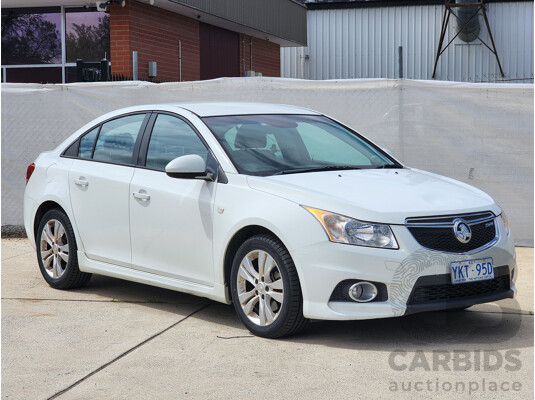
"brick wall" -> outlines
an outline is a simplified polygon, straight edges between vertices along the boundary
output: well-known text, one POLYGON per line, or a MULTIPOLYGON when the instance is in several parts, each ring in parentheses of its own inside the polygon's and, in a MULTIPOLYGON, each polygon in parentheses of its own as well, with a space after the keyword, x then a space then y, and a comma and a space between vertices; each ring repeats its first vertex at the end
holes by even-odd
POLYGON ((245 70, 251 70, 251 46, 250 42, 252 38, 252 70, 256 72, 261 72, 263 76, 280 77, 280 47, 278 44, 268 41, 252 37, 244 34, 240 34, 240 76, 243 76, 243 56, 245 52, 245 70))
MULTIPOLYGON (((167 81, 179 81, 179 59, 178 44, 180 39, 182 48, 182 81, 200 80, 200 74, 199 21, 189 18, 146 4, 128 0, 124 9, 118 5, 111 5, 110 10, 111 72, 132 76, 132 51, 138 51, 138 59, 139 77, 146 77, 148 73, 148 61, 157 61, 157 79, 167 81)), ((280 48, 278 44, 252 37, 253 43, 253 70, 261 73, 265 76, 280 76, 280 48)), ((245 69, 250 70, 250 36, 240 34, 239 38, 240 58, 240 75, 243 75, 242 48, 242 38, 245 39, 245 69)))
POLYGON ((132 51, 138 51, 138 59, 139 77, 148 76, 148 61, 157 61, 157 78, 161 80, 174 81, 179 81, 179 40, 181 41, 182 55, 182 81, 200 80, 199 23, 195 20, 150 5, 128 0, 124 9, 117 5, 112 5, 110 9, 110 31, 112 72, 132 76, 132 51))

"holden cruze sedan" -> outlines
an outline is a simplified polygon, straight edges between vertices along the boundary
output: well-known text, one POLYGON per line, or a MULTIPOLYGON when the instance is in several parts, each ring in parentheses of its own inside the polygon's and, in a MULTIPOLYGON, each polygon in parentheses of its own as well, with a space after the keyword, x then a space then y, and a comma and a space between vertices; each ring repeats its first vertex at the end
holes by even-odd
POLYGON ((291 106, 243 103, 202 103, 137 106, 111 112, 80 128, 53 151, 43 153, 28 168, 24 204, 26 233, 35 247, 42 276, 52 288, 67 289, 85 285, 93 272, 197 295, 233 305, 246 327, 256 335, 274 338, 294 334, 305 327, 309 319, 348 320, 399 316, 422 311, 456 309, 515 296, 516 268, 514 245, 505 214, 488 195, 461 182, 404 166, 391 155, 351 129, 318 112, 291 106))

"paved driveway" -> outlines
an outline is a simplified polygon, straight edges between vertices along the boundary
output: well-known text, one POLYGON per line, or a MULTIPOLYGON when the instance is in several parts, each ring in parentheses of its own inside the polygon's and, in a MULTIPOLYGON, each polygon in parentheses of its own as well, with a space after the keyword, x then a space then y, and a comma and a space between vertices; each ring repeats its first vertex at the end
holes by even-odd
POLYGON ((473 398, 488 399, 533 398, 533 248, 517 248, 520 273, 517 283, 521 294, 515 299, 473 307, 463 312, 435 312, 393 319, 346 322, 314 321, 302 335, 281 340, 268 340, 251 336, 238 320, 232 307, 193 296, 95 275, 85 289, 66 292, 49 288, 41 277, 33 250, 25 239, 3 239, 2 244, 2 398, 7 399, 246 399, 353 399, 357 398, 382 399, 391 397, 413 399, 446 398, 473 398))

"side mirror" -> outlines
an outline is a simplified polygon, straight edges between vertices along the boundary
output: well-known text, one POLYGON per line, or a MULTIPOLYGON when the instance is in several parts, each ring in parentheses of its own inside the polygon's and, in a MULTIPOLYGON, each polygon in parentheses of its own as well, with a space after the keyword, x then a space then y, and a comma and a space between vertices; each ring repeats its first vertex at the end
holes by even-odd
POLYGON ((167 175, 174 178, 189 179, 201 179, 209 181, 214 181, 215 179, 214 173, 207 171, 207 166, 205 160, 200 156, 195 154, 191 154, 175 158, 166 165, 165 170, 167 175))

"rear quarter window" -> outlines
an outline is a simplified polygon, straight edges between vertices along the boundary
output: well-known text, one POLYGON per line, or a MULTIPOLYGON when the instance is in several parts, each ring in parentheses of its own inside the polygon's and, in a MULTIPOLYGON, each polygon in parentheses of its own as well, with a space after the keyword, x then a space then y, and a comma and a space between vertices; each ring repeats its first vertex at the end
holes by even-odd
POLYGON ((96 138, 100 128, 100 126, 95 128, 80 138, 80 143, 78 151, 78 157, 86 159, 90 159, 91 158, 96 138))

